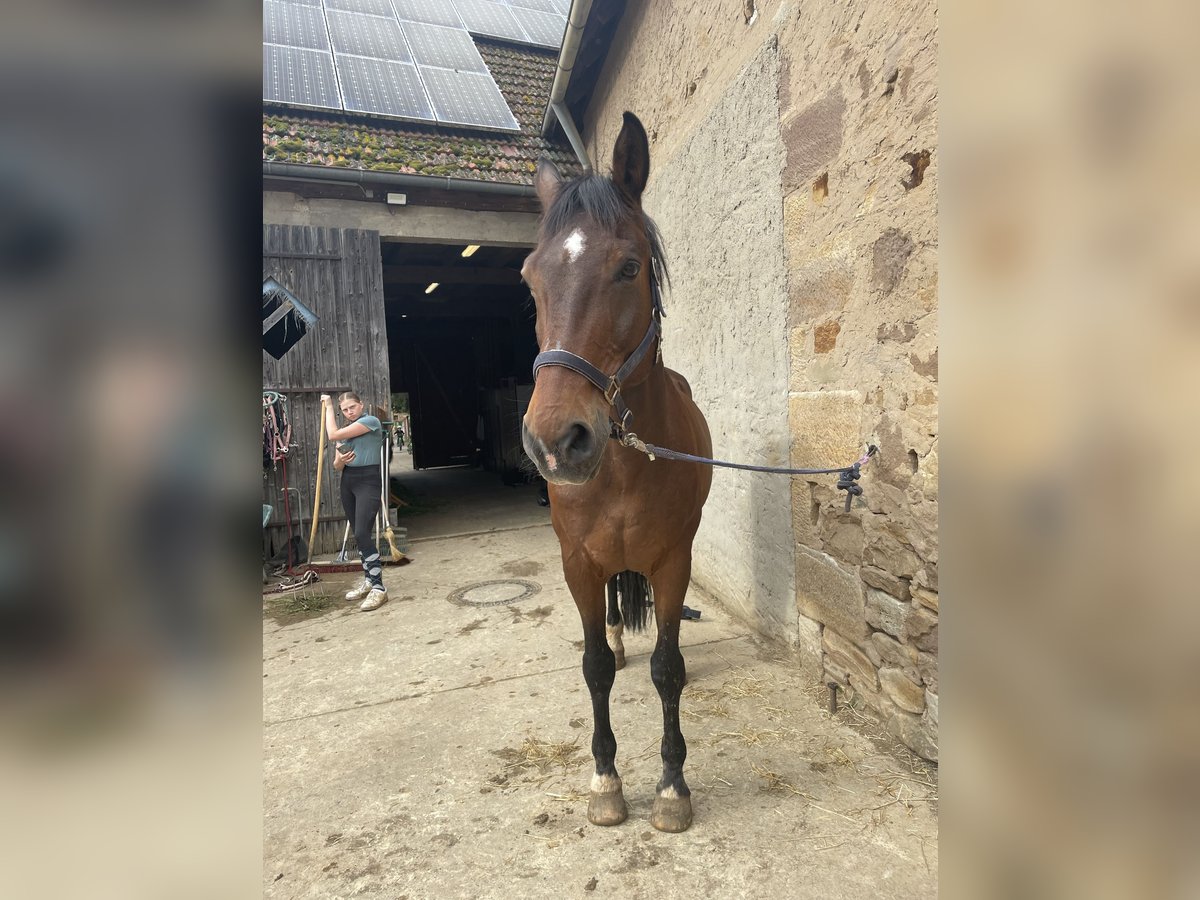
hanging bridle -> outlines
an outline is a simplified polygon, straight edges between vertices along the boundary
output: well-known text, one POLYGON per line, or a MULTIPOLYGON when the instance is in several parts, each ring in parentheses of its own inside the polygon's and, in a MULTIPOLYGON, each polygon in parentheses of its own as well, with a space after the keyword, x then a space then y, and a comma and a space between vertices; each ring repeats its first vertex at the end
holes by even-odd
POLYGON ((539 370, 546 366, 560 366, 571 370, 583 376, 601 392, 610 406, 616 410, 614 429, 617 437, 624 433, 633 417, 621 394, 621 388, 625 381, 637 368, 647 355, 652 345, 657 344, 656 361, 661 361, 662 340, 661 335, 661 319, 664 314, 657 275, 652 272, 651 279, 653 302, 652 320, 645 335, 638 346, 615 373, 610 376, 584 358, 567 350, 557 349, 543 351, 536 356, 533 367, 533 375, 535 382, 539 370))

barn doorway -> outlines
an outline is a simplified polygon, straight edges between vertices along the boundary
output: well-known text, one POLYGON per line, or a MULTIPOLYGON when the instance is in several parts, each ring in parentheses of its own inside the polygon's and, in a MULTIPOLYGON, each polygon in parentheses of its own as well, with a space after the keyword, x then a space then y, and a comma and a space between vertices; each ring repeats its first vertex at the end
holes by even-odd
POLYGON ((381 245, 391 392, 407 397, 408 454, 396 474, 411 488, 445 495, 432 501, 462 505, 467 499, 462 485, 472 483, 488 493, 500 484, 515 489, 514 502, 535 502, 539 485, 520 444, 520 423, 532 391, 532 364, 537 351, 532 300, 519 275, 530 248, 384 241, 381 245))

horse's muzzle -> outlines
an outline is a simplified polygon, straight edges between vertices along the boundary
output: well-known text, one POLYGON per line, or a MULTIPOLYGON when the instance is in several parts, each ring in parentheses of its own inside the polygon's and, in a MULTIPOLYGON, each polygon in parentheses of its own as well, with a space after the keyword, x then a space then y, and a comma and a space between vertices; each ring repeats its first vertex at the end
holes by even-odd
POLYGON ((595 426, 581 421, 573 421, 555 438, 546 442, 531 432, 526 424, 522 423, 522 441, 526 453, 547 481, 560 484, 582 484, 591 479, 599 468, 606 446, 606 435, 599 433, 595 426))

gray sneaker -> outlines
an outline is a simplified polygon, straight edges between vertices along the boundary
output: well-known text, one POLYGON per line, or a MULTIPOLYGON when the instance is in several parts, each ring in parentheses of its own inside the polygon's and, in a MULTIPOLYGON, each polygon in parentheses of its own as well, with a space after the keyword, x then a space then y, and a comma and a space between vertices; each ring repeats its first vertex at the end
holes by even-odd
POLYGON ((349 602, 356 602, 361 600, 369 594, 372 586, 370 582, 364 577, 360 582, 345 595, 345 600, 349 602))
POLYGON ((366 611, 370 611, 378 608, 388 601, 388 595, 386 589, 380 588, 375 588, 370 591, 360 606, 360 610, 366 611))

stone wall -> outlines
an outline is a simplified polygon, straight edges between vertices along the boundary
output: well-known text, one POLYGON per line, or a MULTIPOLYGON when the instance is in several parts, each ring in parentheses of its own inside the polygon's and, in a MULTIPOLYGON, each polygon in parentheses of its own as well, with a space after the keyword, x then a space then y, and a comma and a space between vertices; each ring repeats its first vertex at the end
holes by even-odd
POLYGON ((718 470, 696 547, 694 577, 762 633, 788 641, 810 676, 835 681, 877 713, 904 742, 927 758, 937 759, 938 558, 936 10, 932 2, 764 3, 701 0, 684 11, 664 0, 651 0, 626 12, 583 128, 594 160, 605 170, 623 109, 638 113, 651 136, 652 174, 645 205, 662 227, 675 280, 668 307, 665 358, 688 377, 712 427, 717 455, 756 463, 822 466, 852 461, 869 441, 882 451, 864 470, 865 498, 846 513, 832 478, 791 479, 718 470))

